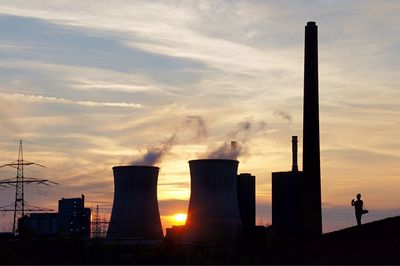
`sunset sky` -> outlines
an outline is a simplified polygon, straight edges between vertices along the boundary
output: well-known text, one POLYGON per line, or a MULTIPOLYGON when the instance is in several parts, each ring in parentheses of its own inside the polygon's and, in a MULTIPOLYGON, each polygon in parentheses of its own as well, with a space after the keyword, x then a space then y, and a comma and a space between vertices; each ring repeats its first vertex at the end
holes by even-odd
MULTIPOLYGON (((88 208, 99 204, 103 214, 109 217, 113 199, 113 166, 128 164, 141 158, 148 149, 166 147, 166 154, 156 166, 160 167, 158 196, 163 228, 180 223, 174 220, 176 213, 186 213, 190 191, 189 159, 205 158, 207 153, 232 140, 237 140, 244 151, 239 157, 239 173, 249 172, 256 176, 257 204, 257 224, 271 224, 271 172, 291 170, 291 135, 299 135, 299 159, 302 152, 302 131, 304 28, 308 21, 317 21, 319 37, 319 82, 323 228, 326 232, 354 225, 356 221, 350 202, 360 192, 369 212, 362 220, 366 222, 400 214, 400 78, 400 1, 392 1, 174 1, 45 1, 0 1, 0 164, 17 160, 19 139, 24 140, 24 155, 26 160, 44 164, 47 168, 32 166, 25 168, 26 177, 45 177, 60 184, 52 187, 26 185, 26 200, 32 205, 56 209, 60 197, 78 197, 85 193, 88 208), (251 126, 244 130, 243 124, 251 126)), ((15 189, 0 189, 0 207, 14 202, 15 189)), ((0 232, 12 229, 12 213, 0 215, 0 232)), ((0 168, 0 179, 15 177, 15 169, 0 168)))

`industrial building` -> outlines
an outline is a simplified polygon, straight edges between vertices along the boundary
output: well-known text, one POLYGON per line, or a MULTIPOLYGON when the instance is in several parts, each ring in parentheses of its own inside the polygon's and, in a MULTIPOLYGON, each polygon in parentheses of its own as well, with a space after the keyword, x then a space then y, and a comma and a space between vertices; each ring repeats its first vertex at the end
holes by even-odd
POLYGON ((244 235, 248 236, 254 233, 256 224, 256 184, 255 177, 249 173, 242 173, 237 176, 237 194, 241 221, 244 235))
POLYGON ((298 171, 297 158, 297 136, 292 136, 292 170, 285 172, 272 172, 272 223, 273 227, 281 237, 288 239, 293 238, 303 238, 305 233, 304 228, 304 177, 303 172, 298 171))
POLYGON ((321 188, 320 159, 319 126, 318 72, 318 49, 317 26, 315 22, 308 22, 305 28, 304 72, 304 92, 303 115, 303 172, 298 172, 297 159, 297 137, 293 136, 292 145, 293 166, 291 172, 280 172, 272 173, 272 223, 281 236, 292 237, 319 238, 322 234, 321 188))
POLYGON ((21 237, 39 237, 43 238, 52 237, 73 237, 90 238, 91 212, 90 208, 84 208, 84 194, 80 198, 62 198, 58 203, 58 213, 32 213, 19 219, 18 224, 18 232, 21 237))
POLYGON ((182 240, 187 243, 203 243, 230 244, 243 235, 243 230, 240 215, 237 193, 237 171, 239 162, 237 160, 215 159, 202 159, 198 160, 193 160, 189 161, 191 181, 191 192, 186 223, 185 233, 182 240))
POLYGON ((166 244, 167 242, 170 246, 171 244, 174 245, 180 243, 181 243, 182 239, 183 234, 184 236, 185 230, 185 225, 174 225, 170 228, 166 228, 166 234, 164 240, 166 244))
POLYGON ((91 226, 91 208, 84 208, 85 197, 82 193, 81 198, 62 198, 59 202, 58 206, 59 222, 59 230, 62 235, 69 235, 82 237, 86 238, 90 238, 91 226))
POLYGON ((114 197, 112 211, 106 239, 125 239, 148 240, 162 240, 163 236, 157 198, 157 185, 159 168, 152 166, 113 166, 114 182, 114 197))
POLYGON ((18 232, 20 236, 35 236, 47 238, 55 237, 59 235, 59 213, 32 213, 24 216, 18 220, 18 232))

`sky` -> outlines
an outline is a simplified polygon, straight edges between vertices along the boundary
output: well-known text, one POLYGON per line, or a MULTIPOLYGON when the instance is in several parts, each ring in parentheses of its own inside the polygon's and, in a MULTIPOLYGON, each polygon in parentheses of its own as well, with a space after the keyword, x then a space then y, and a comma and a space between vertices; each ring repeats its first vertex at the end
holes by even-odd
MULTIPOLYGON (((304 27, 309 20, 318 24, 321 169, 323 231, 327 232, 351 226, 356 222, 350 201, 359 192, 369 213, 362 218, 364 222, 400 215, 400 119, 400 96, 398 72, 400 64, 400 3, 396 1, 230 1, 226 0, 200 1, 44 1, 0 1, 0 138, 1 164, 17 160, 19 139, 24 141, 24 159, 46 165, 46 168, 31 166, 25 168, 25 176, 49 179, 60 184, 55 186, 27 185, 25 197, 29 204, 56 210, 58 198, 85 195, 88 208, 99 204, 102 215, 109 218, 113 199, 113 166, 130 164, 141 159, 149 149, 164 149, 165 153, 156 164, 160 169, 158 184, 158 198, 163 229, 176 223, 172 217, 177 213, 186 213, 190 194, 189 160, 202 158, 225 143, 235 139, 243 150, 239 157, 239 173, 249 172, 256 176, 257 206, 257 224, 271 225, 271 172, 291 170, 291 135, 299 136, 299 159, 302 153, 302 134, 304 27)), ((15 190, 1 187, 0 207, 14 202, 15 190)), ((0 232, 12 229, 12 214, 1 212, 0 232)), ((0 168, 0 179, 15 177, 15 169, 0 168)))

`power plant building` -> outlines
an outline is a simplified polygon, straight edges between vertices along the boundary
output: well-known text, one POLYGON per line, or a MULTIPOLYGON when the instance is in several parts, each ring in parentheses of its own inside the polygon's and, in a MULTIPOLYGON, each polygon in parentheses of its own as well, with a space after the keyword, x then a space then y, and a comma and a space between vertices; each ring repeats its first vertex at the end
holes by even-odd
POLYGON ((240 214, 243 231, 244 235, 249 235, 253 233, 255 229, 256 223, 256 182, 255 177, 249 173, 242 173, 237 176, 237 194, 240 214))
POLYGON ((157 198, 157 187, 159 168, 151 166, 113 166, 114 180, 114 198, 112 212, 107 234, 107 239, 125 239, 148 240, 162 240, 163 236, 157 198))
POLYGON ((304 224, 304 177, 303 172, 298 171, 297 160, 297 136, 292 136, 292 171, 282 172, 272 172, 272 225, 281 237, 289 239, 292 238, 303 238, 305 233, 304 224))
POLYGON ((18 220, 18 232, 20 237, 41 237, 48 238, 61 236, 62 237, 69 237, 90 238, 91 226, 91 212, 90 208, 85 208, 84 203, 84 195, 79 198, 63 198, 58 201, 58 213, 31 213, 23 217, 18 220))
POLYGON ((38 236, 46 238, 56 237, 59 233, 59 213, 33 213, 24 216, 18 220, 18 235, 22 237, 28 237, 26 236, 33 237, 38 236))
POLYGON ((282 236, 303 236, 306 238, 319 238, 322 234, 321 182, 320 160, 319 115, 318 76, 318 46, 317 27, 316 23, 311 21, 305 27, 304 73, 304 91, 303 114, 303 173, 299 172, 297 168, 297 137, 293 137, 293 167, 291 172, 282 172, 272 173, 272 221, 273 225, 282 236))
POLYGON ((82 237, 86 238, 90 238, 91 226, 91 208, 84 208, 85 200, 84 195, 81 195, 81 198, 62 198, 59 202, 58 206, 59 222, 59 229, 62 235, 69 235, 82 237))
POLYGON ((193 160, 189 161, 191 180, 191 192, 185 229, 185 233, 182 240, 187 243, 204 243, 231 244, 240 237, 243 233, 237 194, 237 178, 238 160, 214 159, 201 159, 199 160, 193 160))

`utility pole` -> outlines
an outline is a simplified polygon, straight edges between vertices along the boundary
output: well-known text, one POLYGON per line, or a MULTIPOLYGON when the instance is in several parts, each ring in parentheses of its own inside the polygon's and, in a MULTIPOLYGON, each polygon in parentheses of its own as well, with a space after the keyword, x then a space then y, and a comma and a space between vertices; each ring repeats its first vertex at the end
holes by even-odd
POLYGON ((36 207, 28 204, 25 200, 24 189, 24 184, 30 184, 34 183, 46 185, 57 184, 57 183, 44 179, 24 177, 24 166, 35 165, 42 167, 46 167, 45 166, 32 162, 24 161, 23 157, 23 153, 22 140, 20 140, 18 159, 16 162, 12 162, 1 166, 0 167, 1 168, 6 166, 16 168, 17 172, 16 178, 0 180, 0 186, 6 187, 7 186, 15 186, 15 199, 14 203, 9 205, 0 207, 0 211, 14 211, 13 224, 13 234, 17 236, 18 230, 18 220, 24 216, 26 211, 33 211, 37 212, 46 211, 51 211, 53 210, 42 208, 36 207))

